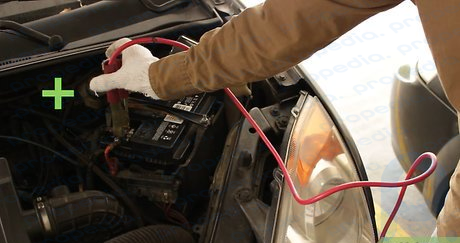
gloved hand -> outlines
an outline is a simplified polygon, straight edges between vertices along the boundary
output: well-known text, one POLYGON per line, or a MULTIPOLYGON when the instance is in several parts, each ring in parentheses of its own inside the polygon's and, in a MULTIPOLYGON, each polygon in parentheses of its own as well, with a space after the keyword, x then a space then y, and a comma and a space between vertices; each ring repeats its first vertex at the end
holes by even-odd
MULTIPOLYGON (((140 45, 134 45, 129 47, 122 52, 122 67, 114 73, 104 74, 94 78, 90 82, 90 89, 96 92, 105 92, 114 89, 124 89, 130 91, 143 93, 144 95, 155 99, 159 99, 151 87, 148 72, 150 64, 158 60, 158 58, 154 57, 148 49, 140 45)), ((106 52, 106 56, 109 57, 116 49, 130 40, 129 38, 123 38, 110 45, 106 52)))

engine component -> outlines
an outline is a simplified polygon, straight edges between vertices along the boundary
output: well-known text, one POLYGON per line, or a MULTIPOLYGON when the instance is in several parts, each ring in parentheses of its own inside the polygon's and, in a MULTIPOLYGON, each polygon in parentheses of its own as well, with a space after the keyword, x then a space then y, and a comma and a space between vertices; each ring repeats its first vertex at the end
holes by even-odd
POLYGON ((130 169, 123 170, 117 174, 117 178, 123 185, 127 191, 133 192, 140 196, 144 196, 153 201, 167 203, 171 203, 175 202, 178 197, 178 193, 181 183, 180 179, 173 175, 167 175, 162 173, 161 171, 159 172, 144 170, 136 166, 131 166, 130 169))
POLYGON ((7 160, 3 158, 0 158, 0 198, 3 198, 0 201, 0 221, 5 221, 8 223, 2 223, 1 226, 2 233, 0 236, 0 242, 20 242, 29 243, 30 241, 27 236, 23 223, 21 220, 21 208, 19 204, 19 200, 14 187, 10 170, 7 160))
POLYGON ((89 86, 90 80, 98 74, 94 73, 91 73, 91 74, 83 76, 82 80, 87 80, 87 81, 78 86, 77 90, 78 90, 79 95, 86 106, 92 109, 97 110, 103 108, 105 104, 94 92, 90 90, 89 86))
POLYGON ((128 191, 132 192, 136 195, 146 197, 152 201, 167 203, 173 203, 177 201, 181 189, 188 188, 187 193, 197 193, 209 186, 209 177, 212 173, 220 153, 219 152, 223 145, 224 136, 217 136, 217 133, 225 131, 221 114, 222 106, 215 96, 204 93, 187 97, 174 101, 156 101, 145 99, 144 100, 131 98, 130 103, 130 122, 131 128, 126 136, 118 138, 109 132, 101 140, 103 146, 108 146, 116 140, 118 145, 111 150, 111 155, 122 163, 121 169, 115 176, 118 182, 128 191), (198 125, 190 120, 201 116, 208 118, 212 126, 198 125), (168 109, 176 109, 184 111, 173 113, 182 117, 168 114, 168 109), (188 166, 194 166, 191 171, 188 166), (205 150, 212 146, 212 150, 205 150))
POLYGON ((123 225, 123 221, 124 209, 114 197, 103 192, 97 191, 90 191, 71 193, 66 186, 60 186, 53 189, 51 193, 52 197, 49 198, 41 197, 36 198, 34 202, 34 209, 23 212, 23 218, 26 225, 29 236, 34 239, 40 239, 53 237, 74 232, 92 226, 97 226, 101 229, 113 231, 123 225))
MULTIPOLYGON (((191 129, 191 124, 183 119, 154 109, 145 109, 141 104, 139 107, 130 110, 131 126, 130 130, 126 136, 122 137, 119 145, 111 152, 122 161, 127 161, 131 162, 135 161, 142 162, 153 165, 176 165, 183 162, 193 143, 193 138, 194 129, 191 129)), ((209 117, 213 117, 216 113, 216 109, 220 109, 217 104, 215 97, 205 94, 200 94, 181 99, 177 101, 152 101, 152 104, 159 103, 164 107, 175 108, 201 114, 205 114, 209 117)), ((109 132, 102 140, 103 145, 106 146, 112 143, 116 140, 114 134, 109 132)))
POLYGON ((182 228, 177 226, 165 225, 155 225, 141 228, 127 233, 120 236, 112 239, 105 243, 193 243, 195 242, 191 234, 182 228))

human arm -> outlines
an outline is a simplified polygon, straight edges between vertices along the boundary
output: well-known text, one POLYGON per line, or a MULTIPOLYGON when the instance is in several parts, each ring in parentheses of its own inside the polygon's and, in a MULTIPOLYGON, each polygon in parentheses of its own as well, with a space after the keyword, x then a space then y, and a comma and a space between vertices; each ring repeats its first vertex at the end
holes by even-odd
POLYGON ((283 71, 305 59, 372 15, 390 8, 398 4, 400 0, 381 0, 377 1, 361 0, 268 0, 263 4, 247 9, 220 28, 211 31, 202 36, 198 45, 193 47, 188 51, 166 57, 150 65, 149 74, 151 85, 156 94, 163 99, 173 99, 200 92, 217 90, 225 87, 240 86, 250 82, 266 78, 283 71))
MULTIPOLYGON (((115 88, 123 88, 119 82, 138 82, 134 85, 122 85, 132 87, 140 86, 145 87, 150 83, 152 93, 161 99, 174 99, 196 93, 213 91, 227 87, 238 87, 241 92, 246 83, 263 79, 283 71, 305 59, 372 15, 390 8, 398 4, 401 0, 268 0, 263 4, 247 9, 221 27, 205 33, 200 40, 199 44, 193 47, 188 51, 171 55, 151 63, 146 71, 142 64, 142 69, 135 72, 123 67, 114 74, 100 76, 93 79, 90 88, 96 91, 105 91, 115 88), (117 80, 126 76, 134 77, 130 79, 117 80)), ((134 56, 125 61, 136 62, 138 57, 134 56)), ((141 90, 129 90, 145 93, 145 89, 141 90)), ((134 48, 140 49, 140 46, 134 46, 127 49, 134 48)), ((138 70, 141 65, 134 65, 138 70)))

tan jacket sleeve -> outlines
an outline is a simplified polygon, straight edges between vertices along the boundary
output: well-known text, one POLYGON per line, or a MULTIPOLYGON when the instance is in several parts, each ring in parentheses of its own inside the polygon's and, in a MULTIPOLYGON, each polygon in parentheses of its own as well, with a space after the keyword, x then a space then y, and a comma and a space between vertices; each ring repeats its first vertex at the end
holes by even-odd
POLYGON ((169 56, 151 65, 149 71, 151 85, 157 95, 163 99, 173 99, 196 93, 207 91, 213 91, 227 87, 241 86, 246 83, 263 79, 283 71, 305 59, 337 38, 364 20, 377 13, 388 9, 398 4, 401 0, 268 0, 263 4, 246 10, 221 27, 207 33, 200 39, 200 43, 188 51, 169 56))
MULTIPOLYGON (((443 87, 451 103, 457 111, 460 111, 460 2, 457 0, 444 0, 440 1, 432 0, 417 0, 416 2, 430 48, 434 58, 443 87)), ((447 195, 444 207, 438 217, 437 224, 437 230, 438 236, 460 237, 460 162, 450 180, 450 189, 447 195)))

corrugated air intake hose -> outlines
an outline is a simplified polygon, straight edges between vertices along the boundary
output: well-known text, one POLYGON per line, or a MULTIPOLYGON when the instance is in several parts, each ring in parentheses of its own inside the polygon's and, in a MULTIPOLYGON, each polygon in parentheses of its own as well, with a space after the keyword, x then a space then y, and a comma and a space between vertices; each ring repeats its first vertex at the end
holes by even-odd
POLYGON ((177 226, 169 225, 151 225, 153 226, 148 226, 137 229, 124 234, 105 242, 106 243, 194 243, 195 241, 193 237, 189 232, 182 228, 177 226))

